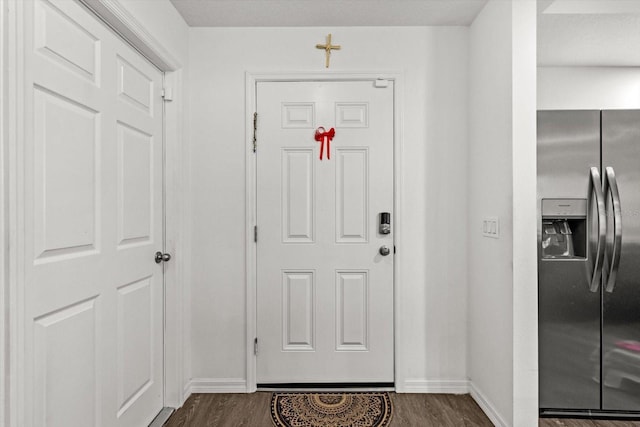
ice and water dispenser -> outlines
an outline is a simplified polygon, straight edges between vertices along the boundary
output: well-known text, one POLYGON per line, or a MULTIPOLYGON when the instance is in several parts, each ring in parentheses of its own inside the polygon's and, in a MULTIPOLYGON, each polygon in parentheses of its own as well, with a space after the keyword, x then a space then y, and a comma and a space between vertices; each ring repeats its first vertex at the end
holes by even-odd
POLYGON ((541 255, 542 259, 585 259, 587 251, 587 199, 542 199, 541 255))

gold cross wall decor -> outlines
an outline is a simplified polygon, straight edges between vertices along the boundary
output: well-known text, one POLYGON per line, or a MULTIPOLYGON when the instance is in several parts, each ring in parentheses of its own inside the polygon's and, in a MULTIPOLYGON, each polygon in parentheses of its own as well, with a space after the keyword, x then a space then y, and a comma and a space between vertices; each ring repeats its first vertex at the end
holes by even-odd
POLYGON ((342 46, 338 45, 332 45, 331 42, 332 35, 330 34, 329 33, 326 39, 326 44, 317 44, 316 47, 317 49, 321 49, 325 50, 326 56, 326 60, 325 67, 329 69, 330 61, 331 50, 340 50, 342 46))

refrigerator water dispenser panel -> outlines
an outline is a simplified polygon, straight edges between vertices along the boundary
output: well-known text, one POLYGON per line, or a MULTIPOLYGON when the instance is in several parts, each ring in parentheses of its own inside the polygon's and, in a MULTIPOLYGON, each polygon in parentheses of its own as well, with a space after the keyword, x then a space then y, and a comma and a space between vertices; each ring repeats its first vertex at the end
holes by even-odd
POLYGON ((587 251, 587 199, 542 199, 541 252, 543 259, 585 259, 587 251))

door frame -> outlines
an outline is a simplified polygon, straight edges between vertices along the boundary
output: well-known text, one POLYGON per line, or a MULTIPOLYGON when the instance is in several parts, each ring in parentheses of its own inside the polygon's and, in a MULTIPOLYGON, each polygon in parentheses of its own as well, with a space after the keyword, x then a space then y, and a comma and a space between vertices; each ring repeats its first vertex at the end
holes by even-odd
MULTIPOLYGON (((246 72, 245 77, 246 93, 245 108, 246 125, 245 142, 245 236, 246 322, 246 392, 251 393, 257 391, 257 359, 254 353, 254 340, 257 336, 257 244, 254 240, 254 228, 257 218, 257 190, 256 186, 257 168, 256 156, 253 150, 254 126, 254 114, 257 110, 257 82, 325 82, 374 81, 378 79, 394 81, 394 162, 393 166, 394 188, 394 243, 396 250, 394 262, 394 380, 397 391, 404 383, 404 355, 401 351, 405 347, 403 343, 402 293, 403 295, 402 262, 403 213, 402 209, 403 183, 402 173, 403 141, 404 72, 396 71, 361 71, 293 72, 246 72)), ((256 120, 259 128, 260 118, 256 120)), ((259 151, 260 141, 256 143, 259 151)))
MULTIPOLYGON (((24 12, 22 0, 0 0, 0 19, 2 23, 0 35, 0 91, 2 95, 0 106, 0 162, 2 169, 0 176, 0 199, 4 203, 0 214, 0 258, 2 265, 0 269, 0 385, 0 427, 18 427, 24 424, 24 366, 21 356, 24 346, 24 213, 24 101, 25 97, 24 78, 24 12)), ((164 391, 164 406, 181 407, 185 400, 184 379, 185 342, 184 337, 184 311, 187 255, 183 249, 188 247, 183 236, 188 236, 188 224, 184 219, 188 212, 183 201, 189 197, 180 191, 185 181, 182 161, 188 157, 186 144, 182 144, 184 107, 183 84, 183 65, 166 50, 122 4, 121 0, 74 0, 89 10, 164 73, 164 86, 173 88, 173 102, 164 102, 164 170, 163 183, 164 205, 164 251, 181 254, 164 267, 164 391)))

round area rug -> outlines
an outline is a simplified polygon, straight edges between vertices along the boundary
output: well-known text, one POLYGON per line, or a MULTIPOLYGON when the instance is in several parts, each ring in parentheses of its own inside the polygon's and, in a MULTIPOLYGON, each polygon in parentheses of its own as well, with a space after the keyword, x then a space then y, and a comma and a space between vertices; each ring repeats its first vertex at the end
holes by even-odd
POLYGON ((271 414, 274 424, 279 427, 381 427, 388 426, 392 413, 392 407, 388 392, 380 393, 274 393, 271 402, 271 414))

